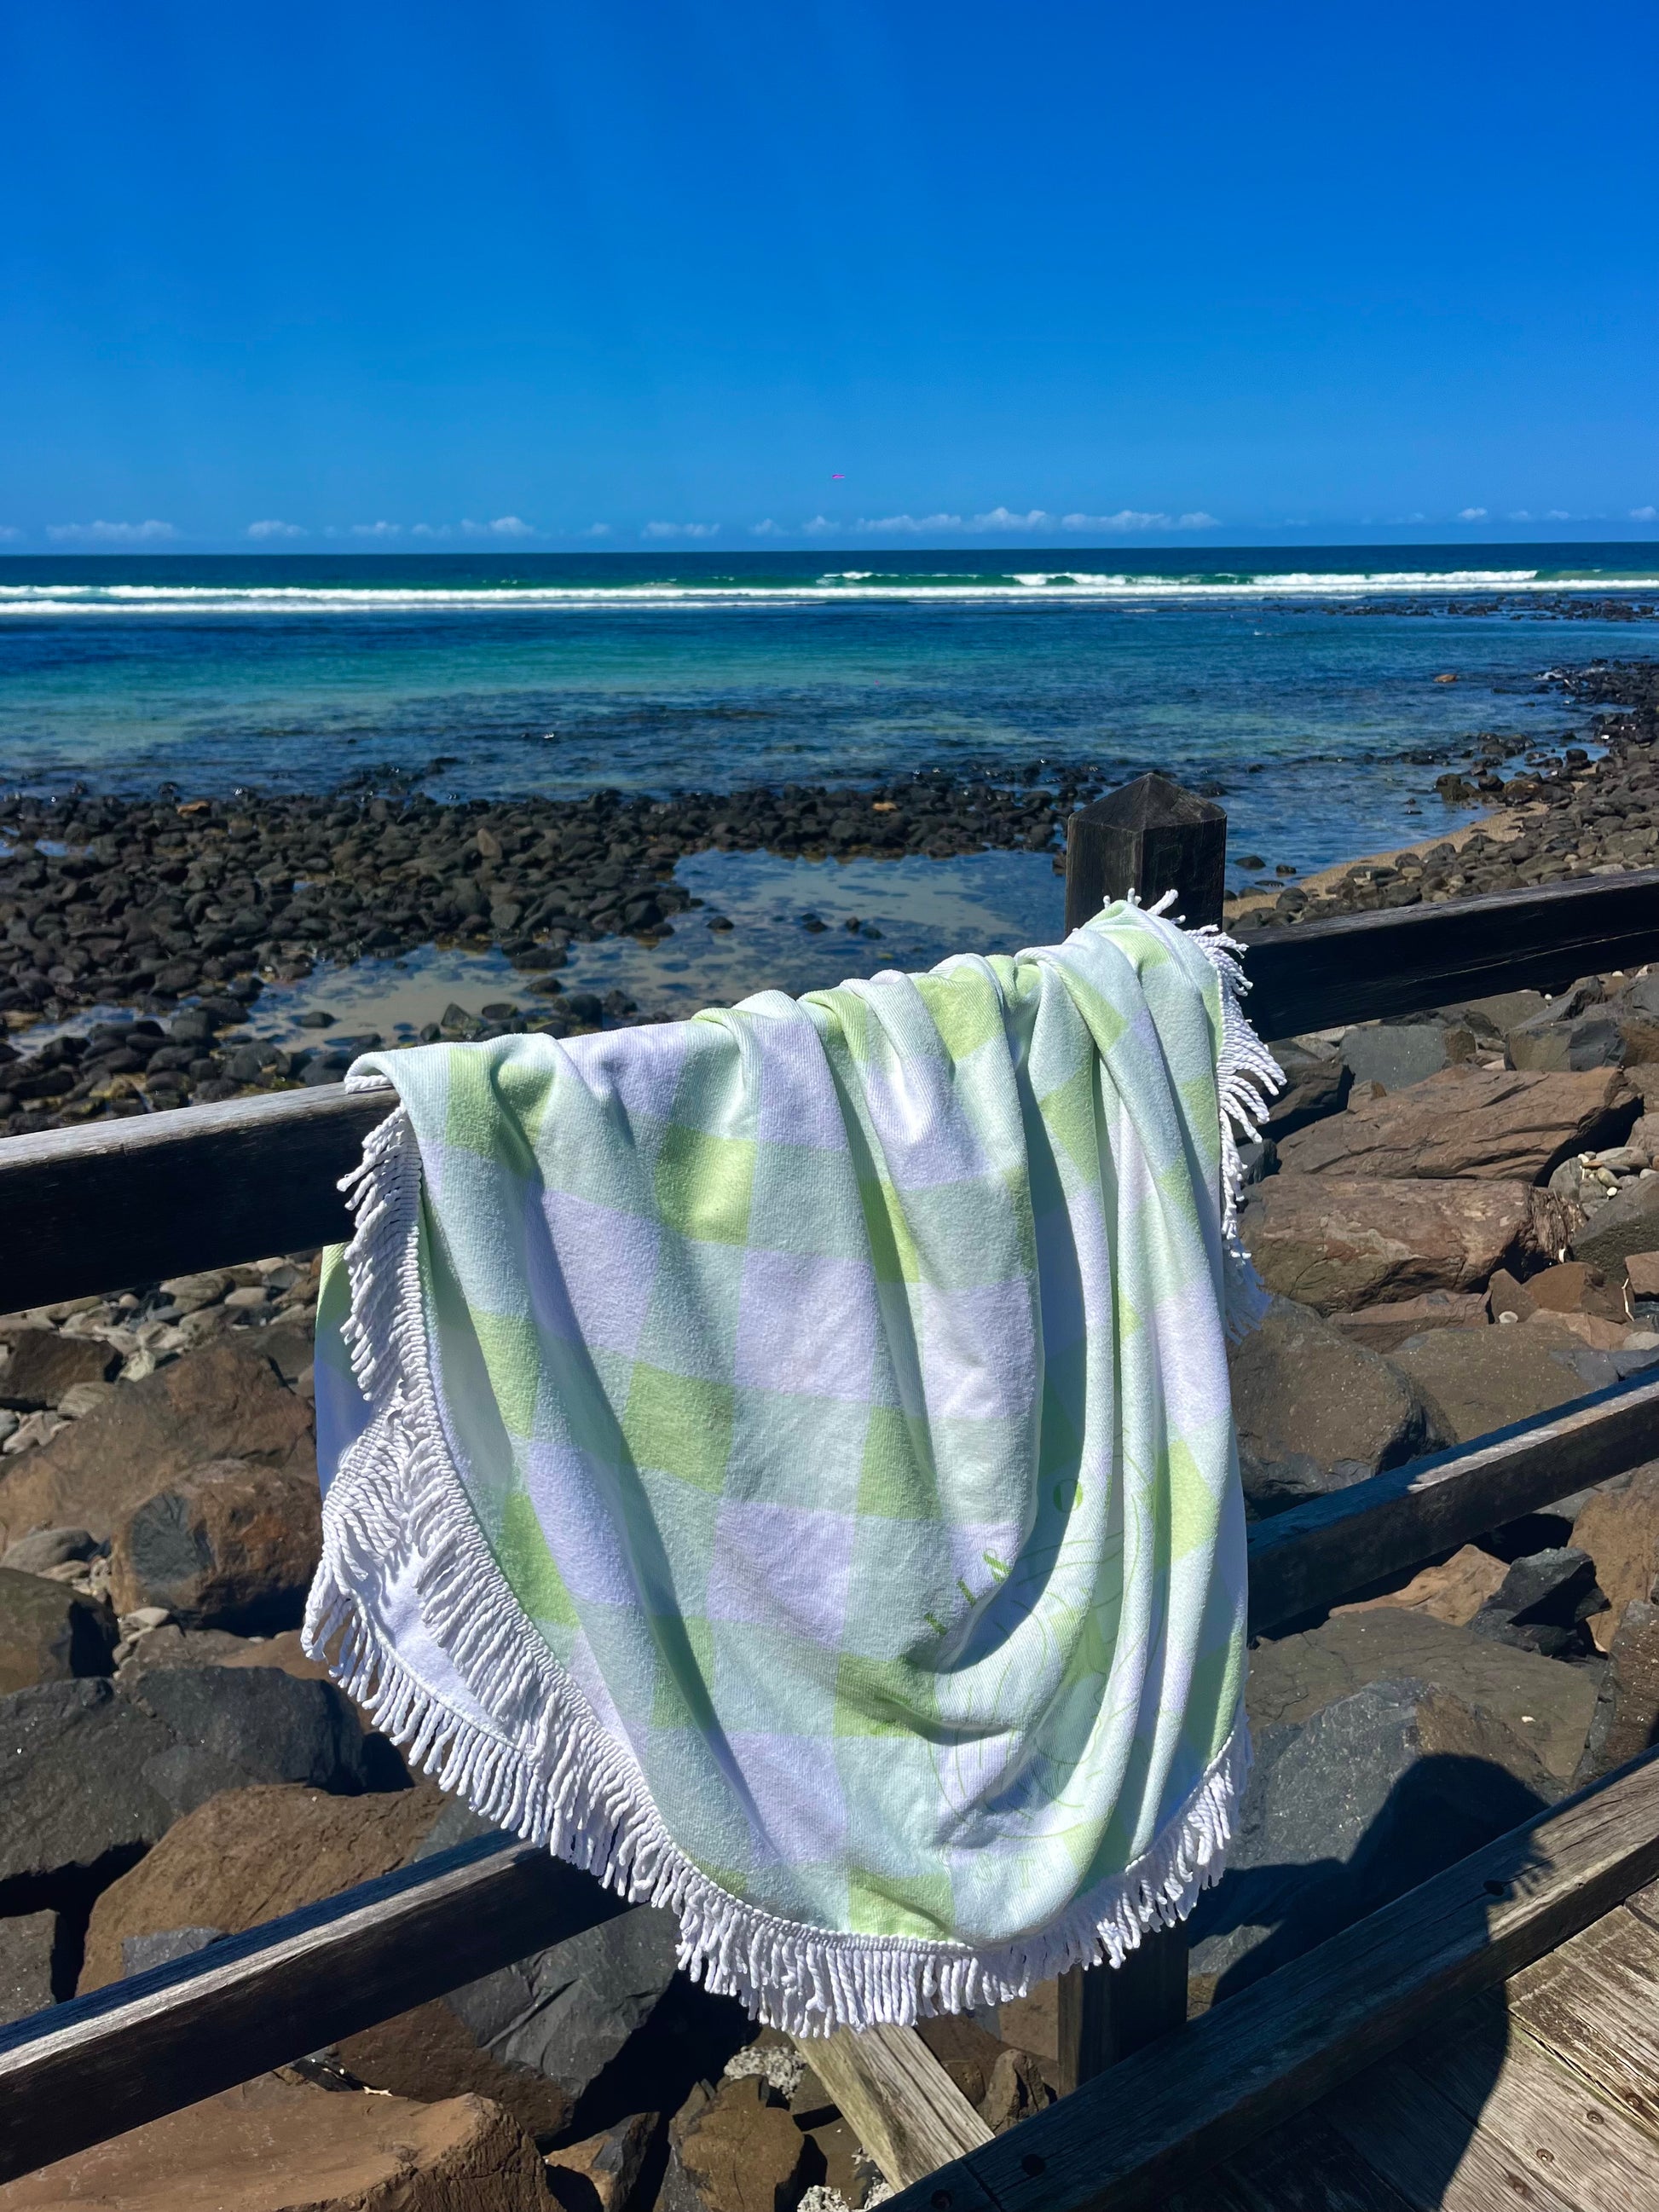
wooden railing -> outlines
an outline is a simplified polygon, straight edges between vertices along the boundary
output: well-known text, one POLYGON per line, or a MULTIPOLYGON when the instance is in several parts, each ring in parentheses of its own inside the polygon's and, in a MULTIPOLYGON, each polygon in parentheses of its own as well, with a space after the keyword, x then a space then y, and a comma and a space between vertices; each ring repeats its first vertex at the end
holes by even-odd
MULTIPOLYGON (((160 1968, 0 2029, 0 2181, 185 2105, 498 1968, 621 1910, 599 1884, 520 1843, 489 1840, 441 1855, 160 1968)), ((236 1101, 0 1142, 0 1310, 13 1310, 322 1243, 349 1233, 336 1182, 356 1163, 363 1137, 388 1109, 385 1098, 331 1088, 236 1101)), ((1583 974, 1659 958, 1659 871, 1242 934, 1255 989, 1249 1012, 1268 1038, 1430 1008, 1519 987, 1556 988, 1583 974)), ((1425 1458, 1255 1525, 1250 1534, 1252 1629, 1276 1628, 1570 1492, 1659 1456, 1659 1380, 1636 1379, 1455 1450, 1425 1458)), ((1217 919, 1220 893, 1213 825, 1220 812, 1152 778, 1073 817, 1068 854, 1068 921, 1133 887, 1149 900, 1173 884, 1193 924, 1217 919)), ((1108 2020, 1112 1976, 1096 1972, 1071 2024, 1074 2041, 1115 2057, 1175 2023, 1173 1986, 1142 2013, 1108 2020)))

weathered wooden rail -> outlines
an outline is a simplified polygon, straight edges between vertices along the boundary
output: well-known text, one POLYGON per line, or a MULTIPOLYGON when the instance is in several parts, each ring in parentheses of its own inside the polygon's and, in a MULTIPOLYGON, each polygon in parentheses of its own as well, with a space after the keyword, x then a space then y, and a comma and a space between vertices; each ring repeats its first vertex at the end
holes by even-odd
MULTIPOLYGON (((465 1847, 0 2031, 0 2181, 186 2104, 611 1917, 620 1907, 595 1881, 506 1840, 465 1847)), ((385 1097, 330 1088, 170 1112, 0 1143, 0 1310, 15 1309, 323 1243, 349 1231, 337 1183, 387 1107, 385 1097)), ((1139 2105, 1157 2069, 1129 2054, 1180 2021, 1185 1986, 1177 1937, 1130 1975, 1077 1977, 1065 1999, 1076 2095, 981 2151, 953 2087, 914 2036, 836 2039, 843 2096, 889 2143, 890 2179, 910 2184, 953 2147, 969 2155, 933 2179, 932 2212, 1091 2203, 1115 2173, 1114 2204, 1149 2203, 1170 2175, 1169 2098, 1139 2105), (1127 2146, 1111 2166, 1098 2164, 1099 2128, 1109 2110, 1127 2146), (1110 2086, 1088 2078, 1111 2063, 1110 2086)), ((1257 1027, 1270 1038, 1434 1006, 1659 957, 1659 871, 1244 934, 1257 1027)), ((1278 1627, 1583 1486, 1659 1456, 1659 1380, 1636 1379, 1467 1446, 1419 1461, 1258 1525, 1250 1535, 1252 1628, 1278 1627)), ((1454 1925, 1386 1983, 1336 2003, 1328 1965, 1287 1968, 1216 2014, 1203 2048, 1238 2031, 1251 2082, 1341 2069, 1367 2037, 1406 2033, 1435 1991, 1472 1989, 1591 1917, 1584 1900, 1659 1869, 1659 1783, 1651 1775, 1591 1814, 1556 1808, 1529 1844, 1493 1845, 1492 1865, 1560 1840, 1557 1879, 1537 1910, 1486 1911, 1483 1966, 1463 1872, 1442 1876, 1454 1925)), ((1133 885, 1149 900, 1173 884, 1193 924, 1219 915, 1218 811, 1146 778, 1073 820, 1068 855, 1068 923, 1133 885)), ((1271 2124, 1273 2099, 1227 2092, 1228 2044, 1196 2087, 1215 2102, 1217 2142, 1271 2124)), ((1361 1981, 1375 1957, 1358 1929, 1333 1940, 1361 1981)))

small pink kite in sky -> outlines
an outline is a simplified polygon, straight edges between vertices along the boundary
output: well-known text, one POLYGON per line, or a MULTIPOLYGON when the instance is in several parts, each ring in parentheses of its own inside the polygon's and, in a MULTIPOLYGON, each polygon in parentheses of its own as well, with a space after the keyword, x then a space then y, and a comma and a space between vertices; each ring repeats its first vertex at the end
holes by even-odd
POLYGON ((844 480, 844 472, 832 472, 831 480, 834 481, 844 480))

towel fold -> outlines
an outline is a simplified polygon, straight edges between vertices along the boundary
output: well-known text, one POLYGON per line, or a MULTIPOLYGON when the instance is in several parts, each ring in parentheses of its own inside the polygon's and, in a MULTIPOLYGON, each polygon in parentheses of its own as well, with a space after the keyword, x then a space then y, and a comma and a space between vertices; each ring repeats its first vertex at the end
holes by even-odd
POLYGON ((1243 1018, 1226 940, 1117 903, 1058 947, 879 975, 794 1000, 772 991, 689 1021, 556 1042, 539 1035, 367 1056, 350 1079, 394 1085, 399 1104, 366 1144, 353 1243, 325 1272, 316 1374, 325 1539, 306 1638, 415 1760, 492 1819, 679 1917, 683 1963, 777 2026, 809 2033, 996 2002, 1078 1961, 1116 1961, 1218 1876, 1249 1753, 1243 1711, 1246 1554, 1224 1347, 1261 1298, 1234 1234, 1237 1128, 1249 1132, 1277 1071, 1243 1018))

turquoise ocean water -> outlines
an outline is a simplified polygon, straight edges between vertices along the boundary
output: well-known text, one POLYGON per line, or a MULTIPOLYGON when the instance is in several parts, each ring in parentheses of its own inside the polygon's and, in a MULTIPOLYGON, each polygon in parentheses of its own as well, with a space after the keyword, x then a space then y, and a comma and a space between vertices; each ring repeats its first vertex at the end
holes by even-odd
MULTIPOLYGON (((866 777, 934 767, 999 775, 1083 761, 1112 781, 1152 766, 1217 791, 1230 816, 1231 850, 1308 870, 1457 822, 1432 795, 1433 775, 1490 730, 1522 752, 1586 731, 1589 720, 1540 680, 1551 668, 1641 653, 1659 630, 1625 611, 1659 609, 1659 550, 1632 544, 988 552, 0 558, 0 788, 223 791, 327 788, 393 774, 434 794, 574 793, 605 786, 661 790, 866 777)), ((754 865, 723 894, 789 910, 804 864, 754 865)), ((1030 899, 996 894, 1011 931, 1053 903, 1037 860, 1030 899)), ((871 900, 842 871, 818 869, 821 910, 871 900)), ((629 982, 631 951, 604 957, 629 982)))

